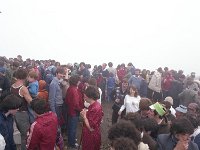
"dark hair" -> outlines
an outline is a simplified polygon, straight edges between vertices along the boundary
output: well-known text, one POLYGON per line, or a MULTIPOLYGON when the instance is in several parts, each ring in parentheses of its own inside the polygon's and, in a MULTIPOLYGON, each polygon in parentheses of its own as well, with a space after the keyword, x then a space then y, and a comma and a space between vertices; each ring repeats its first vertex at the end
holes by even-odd
POLYGON ((86 64, 83 62, 82 61, 79 65, 79 66, 83 65, 85 68, 86 64))
POLYGON ((56 70, 56 74, 60 73, 61 74, 65 74, 65 70, 61 67, 58 67, 56 70))
POLYGON ((195 129, 199 126, 199 119, 195 116, 191 114, 187 114, 186 117, 192 124, 195 129))
POLYGON ((1 111, 7 112, 8 110, 17 109, 22 106, 22 102, 23 100, 17 96, 13 94, 6 96, 0 104, 0 110, 3 110, 1 111))
POLYGON ((88 86, 86 90, 85 89, 85 94, 87 97, 92 99, 95 100, 99 99, 100 96, 98 88, 94 86, 88 86))
POLYGON ((137 97, 138 95, 138 91, 136 87, 132 85, 130 85, 129 87, 128 85, 127 94, 130 95, 130 89, 133 89, 135 92, 134 96, 137 97))
POLYGON ((184 117, 185 118, 175 119, 172 123, 172 125, 170 130, 171 134, 192 134, 194 132, 194 128, 192 124, 188 119, 184 117))
POLYGON ((125 137, 121 137, 116 139, 112 142, 111 146, 115 149, 113 150, 137 150, 138 149, 135 143, 132 139, 125 137))
POLYGON ((155 119, 153 118, 146 118, 142 120, 142 123, 145 131, 148 132, 149 131, 154 132, 158 130, 158 125, 155 119))
POLYGON ((72 85, 77 86, 78 82, 80 79, 78 75, 73 75, 75 76, 71 76, 69 79, 69 84, 72 85))
POLYGON ((140 102, 139 103, 139 110, 149 110, 150 109, 149 106, 152 105, 152 101, 150 99, 146 98, 141 98, 140 102))
POLYGON ((97 80, 94 78, 90 78, 88 82, 88 84, 93 86, 97 86, 97 80))
POLYGON ((130 121, 132 122, 139 131, 142 131, 143 130, 143 126, 140 114, 139 113, 135 113, 131 112, 127 114, 124 118, 125 120, 130 121))
POLYGON ((31 107, 33 110, 34 111, 38 114, 40 115, 41 114, 45 114, 43 113, 47 112, 49 107, 48 106, 48 102, 47 104, 46 100, 40 99, 33 99, 35 100, 31 101, 31 107))
POLYGON ((109 67, 112 67, 113 65, 112 61, 111 63, 110 61, 108 64, 109 67))
POLYGON ((15 76, 17 79, 22 80, 26 79, 28 74, 27 71, 27 70, 21 68, 17 70, 15 76))
POLYGON ((120 122, 115 124, 110 128, 108 132, 108 136, 109 140, 113 141, 118 138, 122 137, 126 137, 131 139, 133 139, 137 146, 140 143, 141 139, 141 135, 140 133, 133 124, 129 121, 120 121, 120 122))

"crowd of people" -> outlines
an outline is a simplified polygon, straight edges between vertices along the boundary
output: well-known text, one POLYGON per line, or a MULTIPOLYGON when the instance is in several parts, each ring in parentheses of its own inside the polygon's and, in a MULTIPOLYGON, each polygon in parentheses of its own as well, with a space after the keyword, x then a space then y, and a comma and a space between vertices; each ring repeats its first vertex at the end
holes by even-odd
POLYGON ((23 60, 21 54, 14 58, 0 57, 0 138, 2 145, 2 149, 11 150, 16 150, 16 145, 13 138, 13 124, 15 122, 21 136, 21 150, 32 150, 38 149, 45 150, 64 149, 66 143, 63 141, 67 138, 67 149, 98 150, 101 148, 101 125, 103 118, 103 109, 101 103, 113 103, 112 108, 112 126, 108 132, 108 138, 110 142, 109 148, 113 150, 166 150, 198 150, 200 146, 200 81, 195 78, 195 73, 193 72, 187 77, 182 70, 170 70, 167 66, 163 69, 160 67, 153 71, 136 68, 132 63, 128 63, 127 66, 123 63, 114 68, 112 62, 96 65, 92 69, 90 64, 78 63, 62 65, 54 60, 39 60, 29 59, 23 60), (83 124, 80 142, 77 144, 77 125, 81 120, 83 124))

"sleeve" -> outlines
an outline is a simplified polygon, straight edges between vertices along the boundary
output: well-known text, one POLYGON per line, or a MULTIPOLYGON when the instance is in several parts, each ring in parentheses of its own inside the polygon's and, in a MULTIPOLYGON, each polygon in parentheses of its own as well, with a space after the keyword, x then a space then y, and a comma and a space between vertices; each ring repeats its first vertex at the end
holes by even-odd
POLYGON ((97 128, 97 127, 101 121, 102 119, 102 114, 103 114, 102 110, 97 107, 96 108, 97 108, 96 111, 94 107, 94 109, 89 112, 88 116, 87 116, 90 127, 93 129, 97 128))
POLYGON ((41 133, 39 129, 37 127, 37 122, 34 122, 31 126, 30 130, 28 134, 27 143, 26 148, 27 146, 27 150, 35 150, 40 142, 41 133))
POLYGON ((122 112, 126 107, 125 106, 127 98, 127 96, 125 96, 124 101, 124 103, 121 107, 119 111, 122 112))
POLYGON ((30 94, 37 95, 37 86, 34 84, 33 84, 28 88, 30 93, 30 94))
POLYGON ((49 103, 51 111, 55 112, 56 114, 55 105, 56 105, 55 102, 56 92, 56 88, 55 84, 50 84, 49 91, 49 103))
POLYGON ((80 91, 77 90, 76 92, 74 89, 73 94, 73 98, 74 100, 73 101, 75 110, 77 111, 81 111, 81 105, 80 107, 81 100, 80 96, 78 92, 80 91))
POLYGON ((163 150, 161 139, 160 139, 158 135, 157 142, 158 146, 158 150, 163 150))

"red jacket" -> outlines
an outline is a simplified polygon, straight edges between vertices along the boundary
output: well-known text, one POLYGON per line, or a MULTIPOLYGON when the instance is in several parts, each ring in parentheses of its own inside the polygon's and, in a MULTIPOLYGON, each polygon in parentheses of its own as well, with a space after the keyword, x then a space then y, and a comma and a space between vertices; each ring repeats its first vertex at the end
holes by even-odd
POLYGON ((41 115, 37 117, 35 121, 31 126, 28 134, 27 145, 27 150, 54 150, 55 145, 56 141, 57 130, 58 126, 57 116, 52 112, 48 112, 46 113, 41 115))
POLYGON ((81 96, 79 92, 80 92, 76 86, 72 86, 72 84, 68 89, 66 95, 66 99, 65 101, 67 105, 68 109, 68 115, 71 116, 77 116, 78 113, 83 109, 81 103, 82 103, 81 96))

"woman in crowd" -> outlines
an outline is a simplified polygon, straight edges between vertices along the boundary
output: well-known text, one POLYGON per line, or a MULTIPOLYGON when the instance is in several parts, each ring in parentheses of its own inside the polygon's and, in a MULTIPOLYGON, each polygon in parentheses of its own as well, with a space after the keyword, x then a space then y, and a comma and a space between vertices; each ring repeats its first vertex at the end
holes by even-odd
POLYGON ((120 116, 122 112, 126 107, 126 114, 128 114, 130 112, 137 112, 139 109, 139 103, 141 98, 140 97, 138 94, 137 88, 134 86, 129 86, 127 92, 127 94, 124 99, 124 105, 122 105, 118 113, 120 116))
POLYGON ((81 112, 81 115, 83 119, 84 123, 82 131, 82 150, 100 150, 101 142, 101 135, 100 126, 103 115, 102 107, 101 106, 99 102, 97 102, 97 99, 99 99, 99 92, 97 88, 93 86, 89 86, 86 90, 84 96, 85 101, 89 103, 90 104, 88 108, 88 111, 87 109, 83 109, 81 112))

